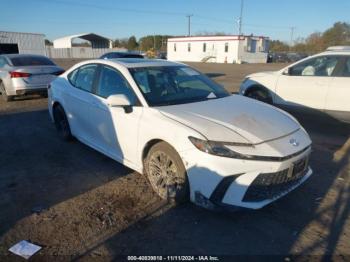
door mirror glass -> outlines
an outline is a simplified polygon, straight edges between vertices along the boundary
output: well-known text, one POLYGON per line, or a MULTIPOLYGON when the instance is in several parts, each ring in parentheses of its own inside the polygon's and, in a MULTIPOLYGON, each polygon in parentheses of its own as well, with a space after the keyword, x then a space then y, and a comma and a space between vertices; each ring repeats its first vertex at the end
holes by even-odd
POLYGON ((107 98, 107 102, 109 106, 114 107, 126 107, 131 106, 131 103, 129 99, 123 94, 114 94, 116 95, 111 95, 107 98))
POLYGON ((292 70, 292 68, 285 68, 287 69, 283 70, 282 74, 285 75, 290 75, 292 70))

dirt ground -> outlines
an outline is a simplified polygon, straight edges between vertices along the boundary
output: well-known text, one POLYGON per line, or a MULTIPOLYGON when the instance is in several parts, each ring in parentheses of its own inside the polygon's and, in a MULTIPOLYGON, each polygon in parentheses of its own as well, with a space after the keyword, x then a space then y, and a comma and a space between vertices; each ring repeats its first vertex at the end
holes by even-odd
MULTIPOLYGON (((205 210, 190 203, 178 206, 162 202, 152 191, 144 177, 77 141, 66 143, 60 140, 47 112, 47 98, 31 97, 8 103, 0 101, 0 261, 21 259, 9 253, 6 249, 21 240, 28 240, 44 248, 33 257, 32 261, 61 260, 113 260, 118 261, 126 258, 120 255, 223 255, 236 257, 223 257, 230 261, 237 260, 240 255, 276 255, 285 259, 292 255, 307 255, 318 260, 326 261, 332 257, 342 261, 350 260, 350 127, 333 119, 302 115, 295 115, 309 133, 313 141, 313 151, 310 163, 314 173, 307 182, 285 197, 258 211, 244 211, 232 213, 221 213, 205 210)), ((192 63, 191 65, 208 74, 231 91, 237 91, 239 83, 245 75, 253 72, 280 69, 283 65, 226 65, 192 63)), ((66 68, 76 61, 56 61, 66 68)))

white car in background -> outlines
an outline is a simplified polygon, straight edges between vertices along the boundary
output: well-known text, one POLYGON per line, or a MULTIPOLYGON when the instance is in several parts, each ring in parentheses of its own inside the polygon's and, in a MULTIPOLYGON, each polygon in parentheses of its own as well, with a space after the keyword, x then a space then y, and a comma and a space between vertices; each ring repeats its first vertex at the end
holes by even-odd
POLYGON ((324 112, 340 120, 350 122, 350 47, 342 46, 329 47, 325 52, 304 59, 275 72, 266 72, 251 74, 245 78, 240 87, 240 94, 249 97, 265 102, 279 106, 288 110, 312 109, 324 112))
POLYGON ((48 104, 49 111, 58 131, 64 140, 69 140, 72 136, 96 150, 137 171, 146 175, 151 185, 162 199, 171 199, 180 202, 190 199, 195 203, 207 208, 230 207, 260 208, 286 194, 304 182, 312 173, 308 161, 311 150, 311 142, 309 136, 296 120, 286 113, 269 105, 240 96, 231 94, 204 75, 186 65, 162 60, 130 59, 93 60, 79 63, 50 83, 48 104))
POLYGON ((49 83, 59 75, 65 71, 48 58, 40 55, 16 54, 5 54, 0 56, 0 91, 2 99, 7 102, 12 100, 17 96, 35 93, 47 94, 47 87, 49 83))

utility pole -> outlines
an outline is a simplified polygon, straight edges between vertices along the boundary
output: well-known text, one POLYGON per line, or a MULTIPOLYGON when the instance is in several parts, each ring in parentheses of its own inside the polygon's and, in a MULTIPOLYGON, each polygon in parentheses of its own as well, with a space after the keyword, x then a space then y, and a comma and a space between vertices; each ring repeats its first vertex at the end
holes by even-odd
POLYGON ((244 0, 241 0, 241 7, 240 11, 239 24, 239 35, 242 35, 242 24, 243 14, 243 10, 244 0))
POLYGON ((292 47, 293 44, 294 30, 297 28, 293 26, 291 27, 290 28, 291 32, 290 39, 290 44, 292 47))
POLYGON ((154 33, 153 38, 153 48, 155 51, 156 47, 156 38, 154 33))
POLYGON ((190 14, 186 16, 188 19, 188 36, 191 36, 191 18, 193 15, 194 14, 190 14))

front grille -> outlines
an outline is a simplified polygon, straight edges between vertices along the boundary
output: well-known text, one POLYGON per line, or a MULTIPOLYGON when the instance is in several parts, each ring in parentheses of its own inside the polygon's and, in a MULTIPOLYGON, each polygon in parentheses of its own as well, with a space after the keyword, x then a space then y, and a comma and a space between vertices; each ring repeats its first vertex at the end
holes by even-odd
POLYGON ((306 175, 307 171, 307 159, 303 159, 293 164, 295 165, 292 173, 289 168, 275 173, 265 173, 258 175, 249 187, 243 198, 243 202, 257 202, 262 201, 268 199, 273 199, 281 195, 300 182, 301 179, 306 175))

